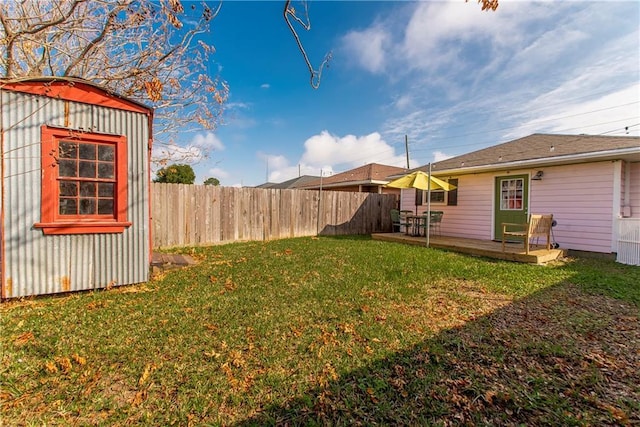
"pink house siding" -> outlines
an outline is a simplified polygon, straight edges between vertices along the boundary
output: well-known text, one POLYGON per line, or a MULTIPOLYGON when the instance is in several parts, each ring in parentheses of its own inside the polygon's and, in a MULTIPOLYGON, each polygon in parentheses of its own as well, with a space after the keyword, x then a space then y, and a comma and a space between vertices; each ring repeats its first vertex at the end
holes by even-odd
POLYGON ((562 247, 577 250, 610 253, 612 248, 613 229, 614 173, 615 168, 612 162, 598 162, 543 168, 545 177, 540 181, 531 181, 530 192, 530 213, 552 213, 557 222, 554 232, 556 240, 562 247))
MULTIPOLYGON (((629 204, 631 208, 631 216, 636 218, 640 218, 640 162, 636 162, 634 163, 626 163, 626 166, 630 168, 630 182, 628 183, 624 181, 625 174, 624 173, 624 167, 623 170, 623 192, 624 192, 625 186, 629 184, 629 204)), ((624 193, 621 199, 624 201, 624 193)))
POLYGON ((476 175, 465 175, 458 177, 458 206, 440 206, 434 205, 432 209, 445 211, 441 227, 443 235, 488 240, 492 239, 491 226, 493 222, 493 174, 480 174, 476 175))
MULTIPOLYGON (((441 230, 443 235, 458 237, 464 237, 487 240, 492 238, 491 229, 493 210, 493 174, 479 174, 477 175, 465 175, 458 177, 458 206, 448 206, 444 204, 433 203, 430 209, 443 211, 444 215, 441 230)), ((405 209, 415 211, 415 190, 402 190, 401 209, 405 209)), ((425 212, 427 208, 426 204, 418 207, 418 213, 425 212)))
POLYGON ((415 213, 415 191, 410 189, 401 189, 400 206, 400 210, 410 210, 415 213))
MULTIPOLYGON (((612 252, 614 217, 618 213, 613 210, 614 196, 614 176, 616 169, 611 161, 599 162, 493 172, 458 176, 458 205, 432 204, 432 210, 441 210, 445 212, 441 228, 443 235, 488 240, 493 239, 493 227, 500 227, 494 223, 494 184, 496 176, 527 174, 532 177, 539 170, 544 170, 543 180, 529 182, 529 213, 552 213, 558 224, 553 230, 555 239, 563 248, 606 253, 612 252)), ((402 190, 401 209, 415 210, 414 190, 402 190)), ((632 197, 634 212, 639 213, 640 186, 634 184, 632 197)), ((631 182, 640 182, 640 164, 632 163, 631 182)), ((427 209, 425 205, 419 207, 419 213, 427 209)))

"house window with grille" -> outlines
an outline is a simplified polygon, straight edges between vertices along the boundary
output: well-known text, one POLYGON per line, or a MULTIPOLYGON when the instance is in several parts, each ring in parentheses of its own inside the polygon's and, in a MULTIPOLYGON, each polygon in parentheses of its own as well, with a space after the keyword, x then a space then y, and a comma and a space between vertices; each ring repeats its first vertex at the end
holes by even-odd
POLYGON ((507 179, 501 180, 500 210, 523 210, 524 185, 524 181, 521 177, 515 179, 507 179))
POLYGON ((42 126, 42 161, 43 169, 41 222, 35 225, 48 234, 119 233, 132 224, 127 221, 127 171, 126 140, 124 136, 75 131, 67 129, 42 126))

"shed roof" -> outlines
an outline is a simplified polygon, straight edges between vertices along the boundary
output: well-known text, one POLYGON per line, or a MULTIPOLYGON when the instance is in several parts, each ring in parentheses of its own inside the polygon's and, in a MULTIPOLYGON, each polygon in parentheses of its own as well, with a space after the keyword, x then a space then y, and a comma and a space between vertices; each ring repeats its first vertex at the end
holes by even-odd
POLYGON ((141 103, 119 95, 96 84, 83 79, 68 77, 37 77, 35 78, 0 79, 0 90, 6 90, 27 93, 76 102, 89 104, 148 114, 152 114, 153 109, 141 103))
MULTIPOLYGON (((432 164, 433 173, 445 171, 450 172, 461 171, 465 169, 482 168, 487 169, 492 168, 496 169, 526 164, 537 165, 552 163, 601 160, 619 157, 630 156, 634 159, 640 159, 640 137, 589 135, 571 135, 534 134, 504 143, 458 156, 432 164)), ((427 171, 429 165, 425 165, 416 169, 427 171)))

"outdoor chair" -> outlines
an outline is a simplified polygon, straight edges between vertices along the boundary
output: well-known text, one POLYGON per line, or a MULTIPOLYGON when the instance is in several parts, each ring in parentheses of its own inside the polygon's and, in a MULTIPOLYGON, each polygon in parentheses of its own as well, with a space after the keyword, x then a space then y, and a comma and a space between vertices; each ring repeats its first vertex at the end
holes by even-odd
POLYGON ((545 237, 547 250, 551 250, 550 236, 553 218, 552 214, 545 215, 535 214, 531 214, 528 223, 524 224, 502 223, 502 252, 505 252, 505 244, 506 240, 509 236, 514 237, 523 238, 526 254, 529 254, 530 244, 530 239, 534 238, 545 237), (510 230, 507 228, 513 228, 510 230))
MULTIPOLYGON (((429 226, 430 236, 432 231, 439 236, 440 234, 440 227, 442 220, 444 212, 442 211, 431 211, 430 213, 429 226)), ((420 233, 424 230, 426 231, 427 223, 426 218, 427 214, 425 211, 422 216, 423 216, 423 221, 420 222, 420 233)))
POLYGON ((402 227, 404 227, 406 233, 408 230, 408 228, 410 224, 403 218, 402 217, 399 210, 397 209, 393 209, 390 211, 392 222, 392 231, 396 233, 396 228, 398 232, 402 231, 402 227))
POLYGON ((430 227, 430 231, 433 230, 439 237, 440 235, 440 228, 444 212, 442 211, 431 211, 430 214, 430 219, 429 223, 430 227))

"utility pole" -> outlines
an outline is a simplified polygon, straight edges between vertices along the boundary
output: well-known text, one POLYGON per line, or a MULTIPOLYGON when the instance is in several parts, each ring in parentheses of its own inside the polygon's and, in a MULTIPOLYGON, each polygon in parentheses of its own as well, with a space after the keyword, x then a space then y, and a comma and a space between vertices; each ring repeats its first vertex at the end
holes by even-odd
POLYGON ((408 137, 405 133, 405 147, 406 155, 407 169, 410 169, 409 160, 408 140, 408 137))

